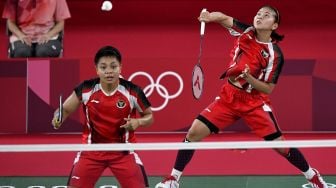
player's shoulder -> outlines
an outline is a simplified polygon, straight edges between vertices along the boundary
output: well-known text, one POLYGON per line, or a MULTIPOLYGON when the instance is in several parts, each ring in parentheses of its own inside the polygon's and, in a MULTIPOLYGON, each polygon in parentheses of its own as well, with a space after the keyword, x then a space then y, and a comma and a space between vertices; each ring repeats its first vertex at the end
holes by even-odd
POLYGON ((99 84, 99 78, 93 78, 91 79, 85 80, 79 85, 83 88, 91 88, 97 84, 99 84))
POLYGON ((237 37, 241 36, 244 32, 245 33, 248 28, 252 27, 252 26, 239 21, 240 20, 238 20, 234 18, 233 20, 233 24, 232 27, 228 28, 227 28, 231 35, 237 37))
POLYGON ((119 78, 120 82, 120 85, 122 85, 128 88, 131 88, 140 87, 138 86, 132 82, 124 79, 123 78, 119 78))
POLYGON ((128 90, 132 90, 136 92, 140 92, 138 91, 142 90, 141 87, 134 83, 130 81, 126 80, 122 78, 118 78, 120 79, 120 85, 122 85, 124 87, 128 90))
POLYGON ((250 27, 254 27, 252 25, 248 24, 245 23, 240 21, 240 20, 234 18, 233 21, 233 28, 234 28, 243 32, 246 32, 247 28, 249 30, 252 28, 250 27))
POLYGON ((95 79, 85 80, 83 81, 74 88, 74 92, 75 91, 77 96, 80 97, 81 97, 82 94, 90 91, 98 84, 99 84, 99 78, 93 78, 95 79))

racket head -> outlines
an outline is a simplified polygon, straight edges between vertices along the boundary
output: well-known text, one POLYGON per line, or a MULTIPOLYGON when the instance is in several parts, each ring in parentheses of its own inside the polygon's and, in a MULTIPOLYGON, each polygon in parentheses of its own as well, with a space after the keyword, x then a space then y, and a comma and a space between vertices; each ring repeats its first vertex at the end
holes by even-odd
POLYGON ((59 98, 59 108, 57 120, 58 123, 62 122, 63 118, 63 102, 62 95, 60 95, 59 98))
POLYGON ((204 81, 204 74, 201 66, 199 65, 201 64, 198 64, 194 66, 192 74, 192 93, 195 99, 199 100, 201 96, 203 91, 204 81))

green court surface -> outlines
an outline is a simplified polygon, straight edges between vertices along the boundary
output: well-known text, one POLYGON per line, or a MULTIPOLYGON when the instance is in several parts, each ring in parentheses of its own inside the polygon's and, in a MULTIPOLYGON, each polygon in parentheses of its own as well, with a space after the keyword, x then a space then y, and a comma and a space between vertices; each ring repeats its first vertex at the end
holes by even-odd
MULTIPOLYGON (((249 188, 311 188, 308 185, 304 186, 306 182, 303 176, 183 176, 180 184, 180 188, 249 188)), ((0 188, 66 188, 67 177, 0 177, 0 188)), ((117 188, 115 187, 121 188, 116 181, 114 177, 101 177, 99 181, 96 186, 98 188, 117 188)), ((324 179, 329 183, 331 188, 336 188, 336 176, 324 176, 324 179)), ((161 180, 161 177, 150 177, 149 179, 151 188, 154 188, 155 184, 161 180)))

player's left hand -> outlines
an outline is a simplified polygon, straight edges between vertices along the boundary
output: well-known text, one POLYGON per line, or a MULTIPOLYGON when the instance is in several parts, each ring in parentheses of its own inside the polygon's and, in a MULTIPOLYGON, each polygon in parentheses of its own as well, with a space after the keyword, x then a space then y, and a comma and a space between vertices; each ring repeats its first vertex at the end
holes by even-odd
POLYGON ((239 75, 234 79, 237 80, 241 78, 246 80, 250 75, 250 69, 248 65, 246 64, 245 63, 245 68, 240 75, 239 75))
POLYGON ((121 128, 125 128, 126 130, 133 131, 137 129, 140 125, 139 121, 138 119, 130 118, 125 118, 123 119, 127 122, 119 127, 121 128))
POLYGON ((51 123, 52 123, 54 129, 59 129, 62 123, 62 122, 59 121, 58 113, 59 115, 58 110, 58 109, 54 112, 54 116, 51 123))

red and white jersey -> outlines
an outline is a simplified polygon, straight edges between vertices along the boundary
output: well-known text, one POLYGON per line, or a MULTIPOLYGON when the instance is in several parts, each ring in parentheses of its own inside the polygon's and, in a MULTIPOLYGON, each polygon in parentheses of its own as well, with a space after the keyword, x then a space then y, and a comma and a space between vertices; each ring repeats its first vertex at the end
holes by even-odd
MULTIPOLYGON (((229 28, 231 35, 236 36, 237 40, 235 41, 235 45, 231 53, 232 58, 227 69, 221 77, 222 78, 231 76, 235 77, 242 73, 244 69, 246 63, 250 68, 250 74, 256 78, 264 82, 276 84, 283 66, 284 62, 284 58, 281 50, 277 43, 273 41, 266 43, 258 41, 256 37, 256 32, 254 27, 244 24, 234 19, 232 28, 229 28)), ((246 89, 249 93, 253 88, 244 80, 240 78, 240 82, 244 89, 246 89)))
POLYGON ((99 77, 94 79, 86 80, 74 89, 77 96, 83 104, 83 110, 86 118, 82 138, 83 143, 119 143, 136 142, 135 138, 134 131, 127 131, 123 128, 119 127, 125 123, 124 118, 137 116, 135 111, 142 112, 151 106, 151 105, 140 87, 128 81, 121 78, 118 86, 112 94, 108 95, 102 90, 99 77))

